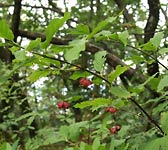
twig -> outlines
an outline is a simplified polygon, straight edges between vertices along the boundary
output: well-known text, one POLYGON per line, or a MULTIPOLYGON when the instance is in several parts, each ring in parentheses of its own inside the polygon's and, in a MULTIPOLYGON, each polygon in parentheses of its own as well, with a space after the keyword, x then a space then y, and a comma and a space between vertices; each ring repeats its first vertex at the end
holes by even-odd
MULTIPOLYGON (((58 61, 78 68, 81 70, 87 71, 88 72, 92 74, 93 75, 94 75, 103 80, 111 86, 111 84, 108 80, 96 73, 93 73, 95 72, 89 70, 85 68, 82 68, 82 67, 72 63, 68 62, 64 60, 61 60, 57 58, 41 54, 35 52, 31 52, 34 54, 40 56, 44 58, 46 58, 58 61)), ((162 129, 157 123, 156 121, 152 119, 152 118, 143 108, 143 107, 138 104, 133 98, 129 98, 140 110, 144 113, 151 122, 152 123, 158 128, 163 135, 165 135, 164 131, 162 129)))

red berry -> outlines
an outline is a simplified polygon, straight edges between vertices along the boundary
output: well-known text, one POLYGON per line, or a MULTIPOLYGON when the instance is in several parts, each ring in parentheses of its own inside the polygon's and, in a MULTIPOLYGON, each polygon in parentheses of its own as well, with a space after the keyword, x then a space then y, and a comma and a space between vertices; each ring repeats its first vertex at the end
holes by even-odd
POLYGON ((111 127, 110 130, 111 135, 112 134, 116 134, 117 132, 116 127, 111 127))
POLYGON ((109 111, 109 107, 106 107, 105 110, 105 112, 108 112, 109 111))
POLYGON ((63 105, 64 110, 65 109, 69 108, 70 104, 68 102, 64 102, 63 105))
POLYGON ((118 125, 114 127, 117 129, 115 130, 120 131, 121 128, 122 127, 118 125))
POLYGON ((79 82, 80 84, 81 85, 85 87, 86 89, 90 84, 91 86, 91 81, 89 79, 85 78, 81 78, 79 82))
POLYGON ((109 110, 109 112, 114 113, 118 110, 117 109, 113 107, 110 107, 109 110))
POLYGON ((64 107, 64 103, 65 102, 61 101, 57 103, 58 108, 60 109, 64 107))

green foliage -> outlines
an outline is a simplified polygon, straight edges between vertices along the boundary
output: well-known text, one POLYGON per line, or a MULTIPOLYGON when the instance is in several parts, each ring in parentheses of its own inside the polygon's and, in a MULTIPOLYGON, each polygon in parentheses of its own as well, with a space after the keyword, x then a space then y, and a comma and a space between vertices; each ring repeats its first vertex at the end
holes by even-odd
POLYGON ((81 52, 85 50, 86 39, 84 37, 83 39, 71 41, 69 45, 73 48, 71 48, 66 50, 65 54, 65 58, 68 62, 72 62, 74 60, 78 59, 80 55, 80 51, 81 52))
POLYGON ((112 83, 114 80, 127 70, 127 67, 125 66, 121 67, 123 66, 118 65, 115 70, 115 71, 109 74, 108 77, 108 81, 112 83))
POLYGON ((11 40, 11 42, 14 38, 14 36, 10 28, 9 29, 9 25, 5 22, 6 21, 1 19, 0 22, 0 37, 5 38, 3 39, 11 40))
POLYGON ((159 91, 163 90, 164 87, 168 86, 167 82, 168 84, 168 75, 165 75, 160 81, 158 85, 157 90, 159 91))
POLYGON ((41 70, 37 70, 33 72, 29 77, 30 82, 34 82, 42 77, 46 77, 49 73, 50 75, 50 70, 46 70, 40 71, 41 70))
MULTIPOLYGON (((149 64, 158 61, 162 59, 166 62, 166 55, 168 51, 167 44, 167 38, 166 23, 163 28, 158 25, 158 33, 153 33, 154 37, 144 44, 144 37, 149 33, 143 34, 144 29, 138 25, 140 20, 145 22, 147 12, 139 1, 127 0, 124 4, 130 4, 126 8, 130 8, 131 16, 125 16, 125 11, 119 13, 115 1, 102 1, 99 5, 98 1, 78 0, 77 4, 71 8, 67 7, 68 3, 64 3, 66 11, 72 12, 63 14, 61 9, 56 1, 40 2, 45 8, 39 8, 39 4, 31 7, 31 12, 25 1, 20 15, 21 19, 19 27, 17 43, 13 43, 14 34, 4 19, 0 20, 0 59, 0 84, 1 88, 0 93, 0 150, 45 150, 49 149, 68 150, 152 150, 167 149, 168 119, 168 112, 167 91, 168 81, 167 68, 162 66, 153 75, 149 76, 148 72, 150 69, 149 64), (80 85, 80 78, 87 78, 91 80, 91 85, 87 87, 80 85), (115 131, 110 131, 116 127, 119 128, 115 131), (25 37, 33 40, 29 42, 25 37), (136 103, 132 103, 134 99, 136 103)), ((11 24, 12 18, 8 7, 4 7, 0 12, 0 16, 9 17, 5 19, 11 24)), ((15 7, 12 0, 7 0, 4 4, 9 4, 15 7)))
POLYGON ((107 52, 105 51, 100 51, 95 54, 94 62, 93 60, 94 67, 96 71, 101 72, 103 70, 103 66, 106 59, 107 52))
POLYGON ((47 47, 49 44, 53 36, 57 31, 58 33, 59 28, 62 27, 66 20, 67 21, 70 17, 70 13, 67 12, 65 13, 63 18, 56 18, 50 21, 50 23, 46 29, 45 31, 46 39, 42 44, 43 49, 44 48, 48 48, 47 47))

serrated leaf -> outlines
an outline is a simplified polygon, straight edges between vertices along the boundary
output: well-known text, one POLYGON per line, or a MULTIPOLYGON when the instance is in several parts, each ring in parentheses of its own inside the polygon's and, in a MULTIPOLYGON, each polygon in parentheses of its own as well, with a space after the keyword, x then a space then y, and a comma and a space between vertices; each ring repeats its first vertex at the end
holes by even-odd
POLYGON ((74 107, 77 108, 81 108, 81 109, 91 106, 97 107, 95 106, 99 107, 97 106, 103 106, 109 104, 111 104, 111 100, 110 99, 102 98, 95 98, 97 99, 82 102, 81 103, 77 103, 74 107))
POLYGON ((30 42, 26 49, 26 50, 31 51, 35 48, 36 48, 40 45, 41 41, 40 37, 39 39, 38 37, 37 39, 30 42))
POLYGON ((163 130, 167 135, 168 133, 168 111, 166 112, 162 112, 161 115, 161 126, 163 130))
POLYGON ((79 40, 75 40, 71 42, 70 41, 70 46, 71 46, 73 47, 67 50, 66 51, 64 56, 65 58, 68 62, 72 62, 74 60, 78 59, 80 54, 80 52, 85 50, 86 39, 77 39, 79 40))
POLYGON ((119 34, 118 35, 119 40, 124 44, 125 47, 127 44, 127 42, 129 34, 127 30, 123 32, 122 32, 119 34))
POLYGON ((12 31, 9 26, 5 21, 6 20, 0 20, 0 37, 4 38, 5 39, 11 40, 11 42, 14 38, 13 32, 12 31))
POLYGON ((88 26, 83 24, 78 24, 80 25, 77 25, 76 29, 71 30, 70 34, 74 34, 81 35, 89 34, 89 27, 88 26))
POLYGON ((41 70, 37 70, 33 72, 29 77, 29 79, 31 83, 34 82, 42 77, 46 77, 50 72, 50 70, 46 70, 40 71, 41 70))
POLYGON ((42 47, 44 48, 48 48, 47 47, 52 39, 53 35, 57 32, 58 32, 59 28, 63 26, 66 21, 70 18, 70 13, 67 12, 65 13, 63 18, 56 18, 50 21, 49 25, 48 26, 45 31, 46 40, 42 43, 42 47))
POLYGON ((168 86, 168 75, 165 75, 160 81, 158 86, 157 89, 158 92, 162 90, 164 87, 168 86))
POLYGON ((14 121, 17 121, 15 122, 22 120, 31 116, 33 116, 37 113, 32 112, 31 113, 27 113, 23 115, 22 115, 14 121))
POLYGON ((131 95, 126 89, 119 87, 114 87, 114 86, 110 88, 110 92, 116 96, 120 98, 127 98, 131 97, 131 95))
POLYGON ((111 83, 118 77, 128 69, 128 67, 124 66, 123 67, 119 65, 118 65, 115 70, 115 71, 109 74, 108 77, 109 82, 111 82, 111 83))
POLYGON ((97 33, 106 27, 108 24, 109 23, 113 22, 116 18, 117 17, 111 17, 107 18, 107 19, 100 22, 98 24, 88 36, 87 39, 89 40, 90 39, 97 33))
POLYGON ((159 50, 158 53, 160 53, 162 55, 168 53, 168 48, 163 48, 159 50))
POLYGON ((158 33, 154 35, 154 37, 150 39, 150 41, 154 46, 156 50, 158 48, 163 37, 163 33, 162 32, 158 32, 158 33))
POLYGON ((104 57, 108 54, 107 53, 106 51, 100 51, 95 54, 94 62, 93 60, 94 67, 96 71, 101 72, 103 68, 104 63, 106 59, 106 57, 104 57))

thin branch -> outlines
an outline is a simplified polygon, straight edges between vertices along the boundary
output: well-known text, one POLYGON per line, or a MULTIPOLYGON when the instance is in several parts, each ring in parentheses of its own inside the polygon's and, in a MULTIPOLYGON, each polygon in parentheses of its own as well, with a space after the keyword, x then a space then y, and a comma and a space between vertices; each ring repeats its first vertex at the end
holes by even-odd
MULTIPOLYGON (((19 36, 34 40, 39 37, 40 38, 41 38, 43 42, 46 39, 44 34, 39 33, 37 32, 33 32, 21 30, 19 30, 19 36)), ((113 54, 108 54, 107 57, 107 62, 110 66, 115 68, 117 65, 126 66, 127 66, 122 60, 113 54)), ((52 38, 51 42, 49 43, 55 44, 62 45, 66 45, 73 39, 68 39, 52 38)), ((93 54, 101 50, 102 50, 104 49, 93 44, 88 43, 86 46, 86 51, 91 52, 93 54)), ((137 71, 136 70, 129 67, 129 69, 123 74, 129 79, 130 79, 135 76, 135 77, 137 76, 136 73, 137 71)), ((140 77, 140 76, 137 78, 141 78, 143 82, 144 81, 144 77, 140 77)))
MULTIPOLYGON (((54 60, 61 62, 65 64, 67 64, 71 66, 73 66, 81 70, 86 71, 97 77, 101 79, 110 85, 108 86, 111 86, 111 83, 106 79, 102 76, 96 73, 85 68, 82 68, 81 66, 68 62, 64 60, 63 60, 53 57, 42 54, 37 53, 35 52, 31 52, 34 54, 40 56, 44 58, 46 58, 54 60)), ((132 98, 129 98, 129 100, 130 100, 142 111, 151 122, 155 126, 159 129, 162 134, 165 135, 164 131, 162 129, 157 123, 147 112, 148 111, 145 111, 143 107, 139 104, 132 98)))

